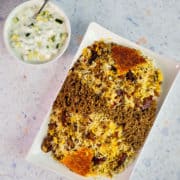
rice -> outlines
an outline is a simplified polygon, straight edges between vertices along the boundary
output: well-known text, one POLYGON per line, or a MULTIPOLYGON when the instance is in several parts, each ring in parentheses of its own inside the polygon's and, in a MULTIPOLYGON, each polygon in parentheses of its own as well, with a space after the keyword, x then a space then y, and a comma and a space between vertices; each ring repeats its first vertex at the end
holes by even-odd
POLYGON ((47 136, 45 137, 41 147, 44 152, 50 152, 55 159, 66 166, 71 170, 83 176, 111 176, 124 170, 133 160, 142 146, 155 118, 158 98, 161 92, 162 74, 160 70, 155 67, 152 60, 142 55, 140 51, 112 43, 106 43, 102 41, 98 41, 83 50, 82 54, 69 72, 67 77, 53 105, 52 111, 48 128, 47 136))

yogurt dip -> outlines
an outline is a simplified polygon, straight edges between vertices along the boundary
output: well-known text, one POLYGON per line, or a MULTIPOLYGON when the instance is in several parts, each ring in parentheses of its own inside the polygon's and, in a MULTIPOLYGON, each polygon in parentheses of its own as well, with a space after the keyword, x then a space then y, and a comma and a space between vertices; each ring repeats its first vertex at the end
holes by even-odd
POLYGON ((8 38, 9 44, 12 49, 17 56, 24 61, 36 63, 40 62, 44 62, 52 60, 55 57, 61 52, 67 40, 69 35, 67 26, 64 18, 59 9, 55 7, 52 3, 47 3, 45 7, 37 17, 33 18, 34 14, 40 9, 41 3, 34 3, 25 5, 14 14, 10 21, 10 25, 8 29, 8 38))

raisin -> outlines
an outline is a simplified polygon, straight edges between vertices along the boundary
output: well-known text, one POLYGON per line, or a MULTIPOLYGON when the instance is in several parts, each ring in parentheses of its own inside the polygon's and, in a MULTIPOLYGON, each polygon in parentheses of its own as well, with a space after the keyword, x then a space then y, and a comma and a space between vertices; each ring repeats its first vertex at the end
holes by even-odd
POLYGON ((94 156, 92 160, 95 166, 96 165, 100 164, 105 161, 106 161, 106 157, 96 157, 94 156))
POLYGON ((152 101, 153 101, 152 96, 151 96, 144 98, 143 103, 142 110, 144 110, 148 109, 151 105, 152 101))
POLYGON ((48 152, 52 150, 52 144, 51 146, 52 137, 50 136, 46 136, 43 141, 41 147, 42 150, 47 153, 48 152))
POLYGON ((93 140, 95 140, 95 138, 94 134, 90 131, 84 136, 87 138, 93 140))
POLYGON ((132 81, 132 82, 136 81, 136 76, 131 72, 133 71, 128 71, 128 73, 126 75, 126 79, 132 81))
POLYGON ((117 91, 116 89, 116 93, 118 96, 122 96, 124 93, 124 91, 120 89, 118 89, 117 91))
POLYGON ((95 96, 95 102, 99 100, 100 98, 100 97, 97 93, 95 96))
POLYGON ((127 157, 127 154, 125 153, 121 153, 123 154, 119 157, 118 162, 118 167, 122 165, 125 161, 127 157))
POLYGON ((57 127, 56 123, 50 123, 49 125, 48 123, 49 130, 52 130, 56 128, 57 127))
POLYGON ((67 125, 67 112, 68 111, 64 110, 63 109, 61 117, 62 125, 65 126, 67 125))
POLYGON ((75 145, 71 137, 69 139, 68 137, 67 144, 70 149, 71 149, 75 147, 75 145))
POLYGON ((112 65, 111 68, 112 71, 117 72, 117 71, 116 67, 112 65))
POLYGON ((88 61, 89 66, 90 65, 94 62, 92 61, 95 61, 98 56, 96 52, 97 51, 92 50, 91 52, 91 56, 88 61))
POLYGON ((77 124, 75 122, 73 125, 73 130, 76 131, 77 131, 77 124))
POLYGON ((118 138, 118 132, 117 131, 111 136, 118 138))
POLYGON ((66 106, 70 106, 71 104, 71 103, 69 98, 66 94, 65 99, 66 106))

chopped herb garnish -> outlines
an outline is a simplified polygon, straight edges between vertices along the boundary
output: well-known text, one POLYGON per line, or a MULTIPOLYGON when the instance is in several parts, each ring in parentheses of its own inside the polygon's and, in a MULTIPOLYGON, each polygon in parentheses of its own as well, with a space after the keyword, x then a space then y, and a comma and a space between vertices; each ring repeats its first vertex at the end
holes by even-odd
POLYGON ((19 18, 17 17, 15 18, 18 23, 19 19, 19 18))
POLYGON ((50 14, 46 17, 49 19, 53 18, 53 16, 54 15, 50 14))
POLYGON ((61 19, 57 19, 56 17, 55 21, 60 24, 64 23, 63 22, 61 19))
POLYGON ((42 13, 42 16, 44 16, 48 13, 46 11, 42 11, 41 15, 42 13))
POLYGON ((30 27, 34 26, 34 23, 32 23, 29 25, 30 27))
POLYGON ((61 38, 65 36, 68 36, 68 33, 64 32, 65 33, 60 33, 60 36, 61 38))
POLYGON ((61 39, 65 39, 68 35, 68 33, 64 32, 65 33, 60 33, 60 37, 61 39))
POLYGON ((57 50, 60 46, 60 43, 56 44, 56 48, 57 50))
POLYGON ((14 17, 13 20, 14 24, 15 23, 19 22, 19 18, 18 17, 14 17))
POLYGON ((55 35, 54 34, 51 38, 51 39, 54 43, 55 39, 55 35))
POLYGON ((25 36, 28 37, 29 37, 31 33, 26 33, 25 36))
POLYGON ((46 48, 49 49, 49 45, 47 45, 46 48))

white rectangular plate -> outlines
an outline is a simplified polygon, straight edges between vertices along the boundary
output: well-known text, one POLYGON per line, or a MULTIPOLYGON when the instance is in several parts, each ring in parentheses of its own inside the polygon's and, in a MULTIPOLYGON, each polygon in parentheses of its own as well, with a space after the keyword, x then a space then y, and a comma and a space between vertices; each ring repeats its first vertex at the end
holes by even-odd
MULTIPOLYGON (((162 88, 163 91, 159 100, 158 113, 173 83, 179 71, 179 64, 175 61, 162 57, 149 50, 139 46, 138 45, 111 32, 97 24, 93 22, 89 26, 84 37, 78 50, 74 58, 70 67, 71 68, 76 60, 77 60, 81 53, 83 48, 91 45, 94 41, 102 39, 107 42, 114 42, 119 44, 137 49, 139 49, 144 55, 149 57, 149 58, 153 59, 157 67, 158 67, 162 70, 164 77, 162 88)), ((31 148, 27 156, 27 160, 43 167, 51 170, 61 175, 73 180, 89 180, 95 178, 90 177, 88 178, 80 176, 72 172, 67 168, 61 164, 57 162, 51 157, 49 153, 45 153, 41 150, 41 146, 43 139, 46 135, 48 127, 49 117, 50 112, 52 107, 49 107, 49 112, 44 120, 31 148)), ((122 179, 124 180, 129 179, 131 173, 135 162, 129 166, 125 171, 115 176, 113 179, 117 180, 122 179)), ((109 178, 100 177, 97 179, 102 179, 104 180, 109 178)))

